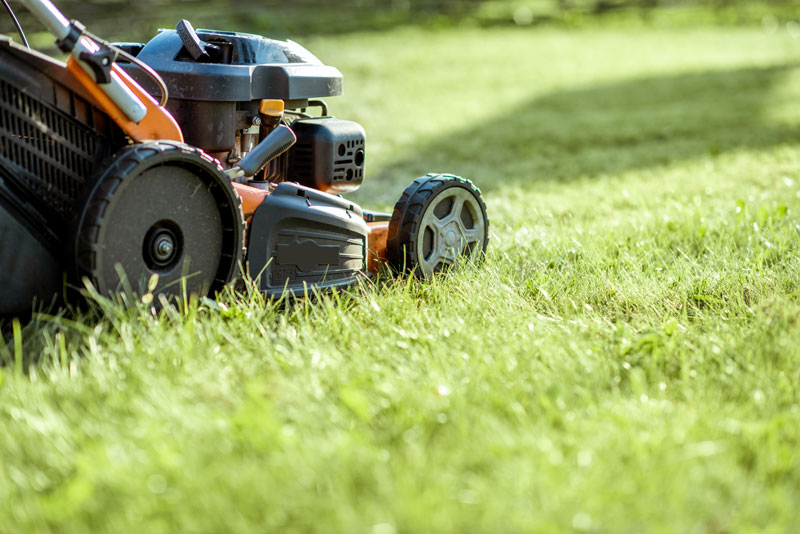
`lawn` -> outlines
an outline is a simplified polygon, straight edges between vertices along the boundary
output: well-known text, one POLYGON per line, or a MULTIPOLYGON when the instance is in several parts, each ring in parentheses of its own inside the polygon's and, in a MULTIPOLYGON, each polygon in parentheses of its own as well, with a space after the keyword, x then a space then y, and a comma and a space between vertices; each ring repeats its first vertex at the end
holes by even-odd
POLYGON ((368 178, 354 199, 369 207, 389 209, 407 182, 428 171, 448 171, 473 179, 484 192, 492 222, 489 254, 484 263, 429 282, 384 279, 341 294, 289 305, 265 302, 256 292, 223 295, 219 302, 191 303, 158 315, 99 302, 106 312, 72 319, 41 317, 21 330, 22 346, 8 333, 0 379, 0 532, 176 532, 329 531, 347 532, 510 531, 719 533, 800 530, 800 171, 800 41, 782 29, 554 29, 439 30, 399 29, 390 32, 307 39, 302 43, 345 74, 346 96, 328 101, 334 114, 361 122, 368 132, 368 178))

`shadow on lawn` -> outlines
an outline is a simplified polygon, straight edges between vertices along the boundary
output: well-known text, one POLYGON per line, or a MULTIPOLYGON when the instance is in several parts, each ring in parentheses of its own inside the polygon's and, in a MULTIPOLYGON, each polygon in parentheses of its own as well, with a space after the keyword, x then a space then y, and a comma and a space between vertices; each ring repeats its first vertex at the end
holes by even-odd
POLYGON ((564 181, 577 178, 657 166, 672 162, 717 154, 739 148, 759 148, 800 141, 800 124, 781 123, 764 115, 773 87, 800 64, 636 79, 607 85, 563 91, 536 98, 475 127, 454 133, 413 151, 412 156, 391 163, 381 174, 381 179, 393 183, 407 183, 410 172, 416 176, 432 169, 442 169, 476 179, 485 191, 508 184, 550 180, 564 181))

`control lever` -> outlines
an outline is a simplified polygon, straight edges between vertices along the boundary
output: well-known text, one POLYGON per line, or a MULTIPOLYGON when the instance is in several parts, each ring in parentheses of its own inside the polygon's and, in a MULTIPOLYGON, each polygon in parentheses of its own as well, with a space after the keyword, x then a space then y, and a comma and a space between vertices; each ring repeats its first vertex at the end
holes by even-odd
POLYGON ((221 50, 217 45, 201 41, 196 32, 192 23, 185 19, 182 19, 175 28, 178 34, 184 47, 194 61, 209 61, 213 63, 219 60, 221 50))
POLYGON ((211 45, 200 40, 192 24, 187 19, 182 19, 176 26, 177 33, 181 40, 182 44, 194 61, 204 60, 207 61, 211 59, 210 48, 212 52, 218 52, 218 47, 211 45))

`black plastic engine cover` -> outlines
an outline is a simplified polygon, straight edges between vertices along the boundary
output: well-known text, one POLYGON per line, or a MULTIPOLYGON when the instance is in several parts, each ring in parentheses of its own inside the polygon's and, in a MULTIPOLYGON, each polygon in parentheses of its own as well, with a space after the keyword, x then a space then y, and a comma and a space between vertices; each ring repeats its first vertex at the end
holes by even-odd
MULTIPOLYGON (((251 34, 208 30, 197 30, 199 40, 218 46, 222 52, 216 60, 194 61, 186 53, 179 35, 175 30, 161 30, 153 39, 142 47, 136 57, 159 73, 166 83, 171 97, 194 101, 239 102, 268 98, 275 98, 287 101, 342 95, 342 75, 336 68, 325 65, 306 49, 291 41, 278 41, 251 34)), ((149 91, 157 93, 157 88, 150 78, 135 64, 121 63, 122 67, 149 91)))
POLYGON ((348 286, 355 282, 364 271, 367 249, 368 230, 360 207, 344 199, 292 183, 280 183, 256 210, 250 227, 247 263, 250 275, 258 280, 260 290, 273 297, 280 296, 285 291, 300 296, 309 291, 348 286))
POLYGON ((364 177, 365 143, 366 134, 363 128, 357 123, 332 117, 300 119, 291 124, 298 141, 293 148, 288 173, 289 179, 312 188, 337 194, 352 192, 360 186, 364 177))
MULTIPOLYGON (((201 60, 194 60, 185 49, 177 30, 162 30, 146 44, 120 43, 121 47, 158 72, 168 88, 169 100, 166 106, 181 127, 186 142, 211 153, 226 152, 234 148, 237 131, 249 127, 262 99, 283 99, 288 110, 307 107, 309 98, 321 98, 342 94, 342 74, 334 67, 325 65, 309 51, 293 41, 279 41, 252 34, 198 29, 197 36, 201 41, 219 51, 214 56, 201 60)), ((159 95, 159 89, 150 76, 137 65, 120 58, 117 63, 151 94, 159 95)))

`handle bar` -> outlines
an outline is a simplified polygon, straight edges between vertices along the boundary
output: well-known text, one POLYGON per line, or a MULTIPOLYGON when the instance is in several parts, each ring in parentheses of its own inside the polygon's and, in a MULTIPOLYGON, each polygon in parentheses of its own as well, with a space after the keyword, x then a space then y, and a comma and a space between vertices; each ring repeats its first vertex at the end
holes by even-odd
POLYGON ((109 81, 105 83, 98 79, 94 69, 81 56, 88 58, 101 51, 101 46, 82 34, 82 27, 77 23, 69 21, 53 4, 50 0, 22 0, 23 4, 45 25, 50 33, 56 37, 56 44, 66 52, 70 53, 74 59, 86 72, 131 121, 138 124, 147 114, 147 108, 142 102, 120 78, 115 72, 109 72, 108 77, 109 81))

